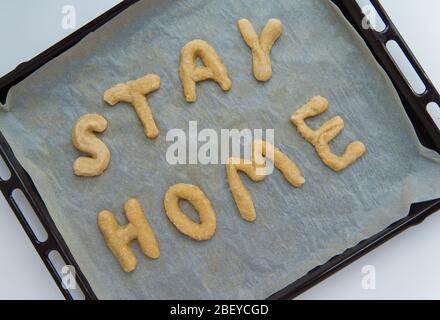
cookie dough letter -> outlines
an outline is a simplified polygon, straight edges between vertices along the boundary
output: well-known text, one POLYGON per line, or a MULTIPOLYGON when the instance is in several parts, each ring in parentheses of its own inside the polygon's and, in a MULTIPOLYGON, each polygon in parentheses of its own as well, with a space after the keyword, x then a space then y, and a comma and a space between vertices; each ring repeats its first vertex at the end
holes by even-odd
POLYGON ((181 59, 180 63, 179 74, 182 84, 185 97, 187 102, 195 102, 197 98, 196 95, 196 84, 197 82, 210 79, 216 81, 220 86, 223 91, 231 90, 232 84, 225 66, 216 52, 208 43, 202 40, 193 40, 185 45, 181 50, 181 59), (198 66, 196 62, 198 56, 205 66, 198 66))
POLYGON ((239 171, 244 173, 254 182, 264 181, 265 175, 257 175, 255 164, 248 160, 236 158, 229 158, 226 164, 227 179, 229 184, 229 188, 237 206, 240 214, 243 219, 250 222, 254 221, 256 218, 256 212, 251 195, 246 188, 239 175, 239 171))
POLYGON ((153 74, 149 74, 138 79, 124 83, 120 83, 109 89, 104 94, 104 100, 112 106, 120 102, 124 102, 132 104, 139 118, 143 125, 146 136, 151 139, 155 139, 159 135, 159 130, 155 122, 154 118, 147 100, 146 95, 160 88, 160 76, 153 74))
POLYGON ((259 39, 250 21, 246 19, 242 19, 238 21, 238 26, 241 34, 244 40, 252 52, 253 60, 253 72, 256 79, 260 81, 266 81, 270 79, 272 75, 272 70, 270 58, 270 52, 274 43, 282 35, 282 24, 280 20, 276 19, 270 19, 262 31, 259 37, 259 39))
POLYGON ((200 188, 194 185, 188 184, 177 184, 170 187, 166 193, 164 199, 164 205, 166 213, 169 219, 179 231, 191 238, 197 240, 208 240, 214 235, 216 228, 216 215, 208 198, 200 188), (193 206, 200 216, 200 223, 197 223, 191 220, 179 207, 179 200, 183 199, 186 200, 193 206))
POLYGON ((340 133, 344 127, 344 122, 342 118, 338 116, 334 117, 326 122, 316 130, 311 129, 305 122, 305 119, 318 115, 326 111, 328 108, 329 103, 325 98, 318 96, 312 98, 309 102, 296 111, 291 117, 291 121, 296 127, 299 133, 310 143, 314 146, 316 151, 323 162, 326 165, 335 171, 341 171, 353 163, 366 152, 365 146, 362 142, 358 141, 351 142, 346 148, 342 156, 338 156, 331 152, 329 145, 329 142, 335 138, 340 133))
POLYGON ((123 226, 119 225, 113 213, 105 210, 100 212, 98 216, 98 225, 108 246, 118 261, 125 272, 130 272, 134 270, 138 261, 129 245, 132 240, 137 240, 143 253, 147 256, 153 259, 159 258, 160 254, 159 246, 154 233, 145 217, 140 203, 135 199, 129 199, 124 206, 125 213, 129 223, 123 226))
POLYGON ((106 145, 94 135, 94 132, 102 132, 106 130, 108 124, 105 118, 98 114, 88 114, 80 117, 72 129, 72 141, 74 146, 79 150, 90 155, 92 157, 80 157, 74 161, 73 168, 74 174, 78 176, 99 176, 105 171, 108 166, 110 159, 110 152, 106 145))
POLYGON ((299 187, 306 182, 296 164, 285 155, 277 148, 265 141, 256 139, 253 143, 253 157, 252 161, 235 158, 229 158, 226 165, 227 178, 231 192, 238 208, 241 216, 245 220, 251 222, 256 219, 256 212, 253 203, 252 197, 245 187, 240 178, 238 171, 244 172, 252 181, 257 182, 264 180, 266 174, 259 174, 258 168, 263 169, 264 164, 259 158, 265 161, 263 156, 267 158, 274 163, 275 167, 282 173, 287 181, 294 187, 299 187))

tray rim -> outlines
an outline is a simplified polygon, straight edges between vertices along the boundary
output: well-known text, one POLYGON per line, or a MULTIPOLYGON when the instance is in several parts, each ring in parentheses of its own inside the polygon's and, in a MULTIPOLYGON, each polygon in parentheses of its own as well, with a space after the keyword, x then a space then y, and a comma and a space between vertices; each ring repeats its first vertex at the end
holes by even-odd
MULTIPOLYGON (((361 24, 363 14, 355 1, 347 0, 330 0, 341 10, 345 17, 361 36, 364 40, 377 61, 384 69, 398 92, 406 111, 412 122, 421 143, 425 146, 440 152, 440 132, 427 112, 423 113, 420 107, 430 102, 436 102, 440 106, 440 96, 435 88, 388 16, 378 0, 371 0, 372 4, 387 26, 383 32, 362 29, 361 24), (385 45, 388 40, 395 40, 400 46, 426 87, 426 91, 420 95, 413 92, 408 82, 387 52, 385 45)), ((60 276, 49 258, 49 253, 53 250, 58 251, 66 263, 75 267, 77 283, 87 300, 93 300, 98 299, 74 258, 52 219, 41 197, 35 187, 30 177, 15 157, 12 150, 0 130, 0 153, 11 173, 9 180, 4 181, 0 179, 0 188, 10 206, 65 298, 69 300, 73 298, 70 292, 64 287, 60 276), (22 190, 48 234, 48 239, 43 242, 39 242, 25 218, 12 199, 12 191, 18 188, 22 190)), ((276 299, 290 299, 297 296, 406 229, 420 223, 431 214, 440 209, 440 198, 412 205, 407 216, 395 222, 380 232, 335 256, 325 263, 312 269, 305 275, 267 298, 271 300, 276 299)), ((89 33, 97 29, 139 0, 124 0, 93 20, 32 59, 28 62, 20 64, 17 68, 0 78, 0 101, 4 102, 10 88, 24 79, 46 63, 73 46, 89 33)))

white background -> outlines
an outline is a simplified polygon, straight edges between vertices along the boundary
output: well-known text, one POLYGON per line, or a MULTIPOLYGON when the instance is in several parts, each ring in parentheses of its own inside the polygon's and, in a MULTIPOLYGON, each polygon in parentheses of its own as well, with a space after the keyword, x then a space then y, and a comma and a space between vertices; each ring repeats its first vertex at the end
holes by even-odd
MULTIPOLYGON (((382 299, 386 298, 405 299, 440 299, 440 214, 434 214, 422 224, 403 233, 357 261, 302 295, 300 299, 382 299), (362 267, 371 265, 375 267, 376 287, 373 291, 362 289, 362 267)), ((0 77, 13 69, 17 64, 31 58, 69 34, 73 30, 64 30, 61 26, 63 15, 61 11, 64 5, 75 5, 77 18, 77 28, 119 2, 115 0, 88 1, 84 0, 45 0, 36 2, 31 0, 0 1, 0 37, 2 44, 0 51, 0 77)), ((62 296, 6 202, 0 194, 0 299, 62 299, 62 296)), ((440 89, 440 22, 437 15, 440 10, 440 0, 382 0, 381 2, 436 86, 440 89)), ((0 176, 4 178, 5 172, 4 165, 0 159, 0 176)), ((369 1, 359 1, 365 3, 369 1)))

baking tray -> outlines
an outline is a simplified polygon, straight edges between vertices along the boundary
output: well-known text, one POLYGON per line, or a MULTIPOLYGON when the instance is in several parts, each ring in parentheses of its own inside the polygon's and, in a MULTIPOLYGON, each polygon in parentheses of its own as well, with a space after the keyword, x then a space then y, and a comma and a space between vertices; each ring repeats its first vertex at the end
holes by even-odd
MULTIPOLYGON (((386 25, 385 31, 379 32, 362 28, 363 15, 360 8, 354 0, 332 0, 364 40, 378 62, 383 68, 393 83, 397 91, 421 143, 426 147, 440 152, 440 133, 434 122, 426 110, 426 105, 431 102, 440 103, 440 96, 413 55, 384 10, 377 0, 370 1, 386 25), (399 45, 427 89, 421 94, 414 93, 404 76, 388 53, 386 43, 390 40, 395 40, 399 45)), ((75 267, 77 284, 83 293, 86 299, 97 299, 92 289, 51 218, 45 205, 30 177, 17 160, 0 130, 0 154, 5 161, 11 173, 11 178, 6 181, 0 180, 0 188, 6 199, 64 296, 68 299, 73 299, 71 293, 63 287, 61 278, 49 257, 49 253, 55 250, 59 252, 65 263, 75 267), (22 190, 48 234, 47 240, 43 242, 38 241, 20 209, 12 198, 12 192, 16 189, 22 190)), ((288 299, 293 298, 404 230, 423 221, 427 216, 440 209, 440 199, 429 201, 412 205, 408 216, 396 222, 377 234, 360 242, 355 246, 334 257, 324 264, 315 268, 299 279, 278 292, 272 295, 267 299, 288 299)), ((127 0, 122 2, 72 34, 28 62, 20 64, 16 69, 0 79, 0 101, 4 102, 10 88, 18 83, 46 63, 72 47, 89 33, 95 30, 139 0, 127 0)))

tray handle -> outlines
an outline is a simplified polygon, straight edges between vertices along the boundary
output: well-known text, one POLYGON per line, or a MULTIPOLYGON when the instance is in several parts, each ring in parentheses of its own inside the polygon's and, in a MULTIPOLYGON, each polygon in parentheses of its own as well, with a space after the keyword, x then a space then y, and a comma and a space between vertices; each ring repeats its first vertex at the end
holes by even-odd
POLYGON ((76 284, 87 300, 97 299, 89 284, 79 268, 66 244, 62 238, 49 214, 45 205, 38 193, 32 193, 28 190, 35 190, 35 186, 27 173, 18 162, 4 137, 0 131, 0 156, 4 161, 10 172, 10 177, 6 180, 0 179, 0 189, 4 196, 8 204, 17 218, 55 282, 65 298, 72 301, 74 297, 68 288, 63 285, 63 280, 57 269, 57 265, 50 257, 51 252, 56 251, 60 254, 65 264, 73 267, 75 272, 75 278, 76 284), (42 227, 46 231, 47 239, 43 241, 38 240, 31 226, 13 197, 13 192, 18 189, 22 191, 26 199, 32 208, 42 227))
MULTIPOLYGON (((348 0, 342 0, 338 5, 346 17, 353 25, 371 50, 376 59, 381 65, 388 75, 395 86, 398 90, 406 111, 413 124, 420 141, 426 147, 432 149, 440 153, 440 131, 427 109, 427 105, 432 102, 440 106, 440 96, 437 90, 418 61, 378 0, 370 0, 370 2, 385 25, 384 31, 377 31, 370 28, 365 30, 362 22, 366 17, 356 1, 348 0), (424 92, 420 94, 416 93, 403 73, 387 49, 386 44, 392 40, 396 41, 408 61, 426 88, 424 92)), ((337 5, 339 1, 335 1, 337 5)))

